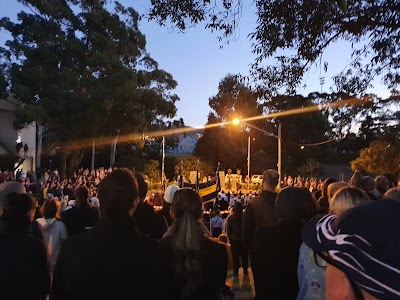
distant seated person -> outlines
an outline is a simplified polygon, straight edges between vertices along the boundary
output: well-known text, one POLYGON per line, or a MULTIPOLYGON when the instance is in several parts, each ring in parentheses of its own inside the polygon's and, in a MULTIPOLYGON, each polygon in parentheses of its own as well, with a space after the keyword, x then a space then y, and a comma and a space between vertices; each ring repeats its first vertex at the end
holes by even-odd
POLYGON ((88 202, 89 196, 89 191, 87 187, 80 187, 77 191, 76 198, 74 206, 68 209, 61 214, 61 220, 65 225, 67 229, 68 235, 70 237, 81 233, 88 229, 89 229, 96 225, 99 219, 99 211, 97 208, 91 207, 88 202))

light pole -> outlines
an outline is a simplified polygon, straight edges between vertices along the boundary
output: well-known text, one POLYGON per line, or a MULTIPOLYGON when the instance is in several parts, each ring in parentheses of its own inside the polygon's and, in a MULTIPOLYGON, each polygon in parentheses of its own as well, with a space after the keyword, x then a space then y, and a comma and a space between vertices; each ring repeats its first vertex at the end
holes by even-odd
POLYGON ((248 139, 248 151, 247 162, 247 166, 248 170, 247 171, 248 177, 247 188, 248 193, 249 191, 250 178, 250 161, 251 153, 250 155, 251 147, 251 139, 249 134, 248 139))
MULTIPOLYGON (((256 126, 250 124, 242 120, 236 119, 235 119, 231 122, 235 125, 237 125, 240 123, 244 124, 249 127, 256 129, 264 133, 277 139, 278 141, 278 158, 277 169, 279 177, 278 188, 279 190, 281 187, 281 177, 282 163, 281 159, 282 149, 281 145, 282 141, 281 134, 281 123, 278 124, 278 135, 275 135, 260 128, 256 126)), ((248 154, 248 172, 249 174, 249 170, 250 158, 249 160, 250 154, 248 154)), ((249 135, 249 140, 248 153, 250 153, 250 137, 249 135)))
POLYGON ((165 191, 164 181, 165 173, 165 136, 163 136, 162 143, 162 158, 161 175, 161 180, 162 190, 165 191))
POLYGON ((281 157, 282 151, 281 144, 282 140, 281 137, 281 123, 279 123, 278 128, 278 162, 278 177, 279 175, 278 189, 282 188, 281 187, 281 157))

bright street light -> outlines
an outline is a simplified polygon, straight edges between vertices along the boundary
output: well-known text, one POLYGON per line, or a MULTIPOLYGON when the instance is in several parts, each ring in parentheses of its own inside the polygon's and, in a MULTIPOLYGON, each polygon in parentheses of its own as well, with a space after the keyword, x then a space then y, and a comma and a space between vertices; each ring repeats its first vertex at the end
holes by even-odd
MULTIPOLYGON (((239 118, 236 118, 231 122, 235 125, 239 125, 237 124, 241 123, 249 127, 253 128, 262 132, 277 139, 278 141, 278 164, 277 162, 279 180, 278 187, 280 190, 281 186, 281 167, 282 169, 281 158, 282 151, 281 144, 282 140, 281 135, 281 123, 278 124, 278 135, 275 135, 260 128, 238 119, 239 118)), ((250 137, 249 135, 248 146, 248 173, 250 177, 250 137)))
POLYGON ((236 118, 232 120, 232 123, 235 125, 239 125, 240 124, 240 120, 237 118, 236 118))

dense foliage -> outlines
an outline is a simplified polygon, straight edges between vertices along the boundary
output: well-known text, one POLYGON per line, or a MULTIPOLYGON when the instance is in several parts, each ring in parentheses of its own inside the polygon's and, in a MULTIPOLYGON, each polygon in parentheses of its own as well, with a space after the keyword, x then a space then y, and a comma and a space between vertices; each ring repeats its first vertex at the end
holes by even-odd
POLYGON ((237 33, 242 11, 256 5, 256 27, 250 35, 253 51, 258 57, 252 68, 253 79, 257 80, 261 90, 271 95, 287 92, 294 94, 305 73, 315 64, 326 70, 329 66, 323 59, 323 53, 332 44, 338 41, 345 41, 352 49, 349 65, 334 78, 339 91, 358 93, 365 91, 370 85, 373 79, 379 76, 388 87, 393 88, 400 84, 400 47, 398 42, 400 31, 400 4, 398 0, 344 0, 336 1, 314 0, 258 0, 254 1, 232 0, 209 1, 205 0, 187 0, 183 1, 151 0, 149 19, 155 19, 161 25, 171 24, 181 30, 200 23, 211 29, 220 33, 219 39, 226 40, 234 39, 237 33), (263 61, 267 58, 275 58, 275 64, 263 67, 263 61))
MULTIPOLYGON (((14 22, 7 18, 0 19, 0 27, 11 33, 12 39, 6 42, 6 46, 0 49, 1 58, 4 64, 2 69, 10 90, 22 104, 17 113, 16 127, 22 127, 32 121, 45 126, 52 135, 53 145, 61 155, 61 161, 64 175, 78 166, 83 156, 82 146, 90 146, 79 142, 84 139, 92 140, 98 137, 122 135, 133 132, 142 132, 165 117, 173 117, 177 111, 174 102, 179 98, 170 92, 177 84, 170 74, 158 68, 158 64, 146 53, 146 39, 138 27, 139 15, 133 8, 126 8, 117 2, 106 1, 73 0, 59 1, 21 0, 27 9, 18 13, 18 20, 14 22)), ((4 81, 0 76, 0 89, 4 81)))

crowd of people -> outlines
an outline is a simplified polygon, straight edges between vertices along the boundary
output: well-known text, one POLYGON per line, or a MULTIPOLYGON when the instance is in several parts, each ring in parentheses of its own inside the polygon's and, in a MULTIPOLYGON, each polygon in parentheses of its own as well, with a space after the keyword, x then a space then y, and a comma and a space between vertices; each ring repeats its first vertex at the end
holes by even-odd
POLYGON ((160 209, 155 208, 148 194, 148 187, 143 174, 126 169, 101 169, 92 171, 80 169, 71 179, 61 180, 57 171, 47 172, 40 181, 27 174, 13 181, 10 176, 0 185, 0 299, 140 299, 234 299, 234 293, 226 284, 227 270, 232 267, 234 276, 249 276, 251 270, 255 286, 255 299, 400 299, 400 237, 398 230, 400 223, 400 190, 390 184, 385 176, 369 177, 356 172, 349 182, 338 182, 331 178, 324 180, 315 190, 300 179, 276 192, 279 176, 275 170, 266 170, 263 174, 261 191, 246 194, 221 192, 205 214, 205 206, 198 192, 192 189, 169 185, 163 194, 160 209), (34 184, 43 199, 42 205, 32 196, 34 184))

